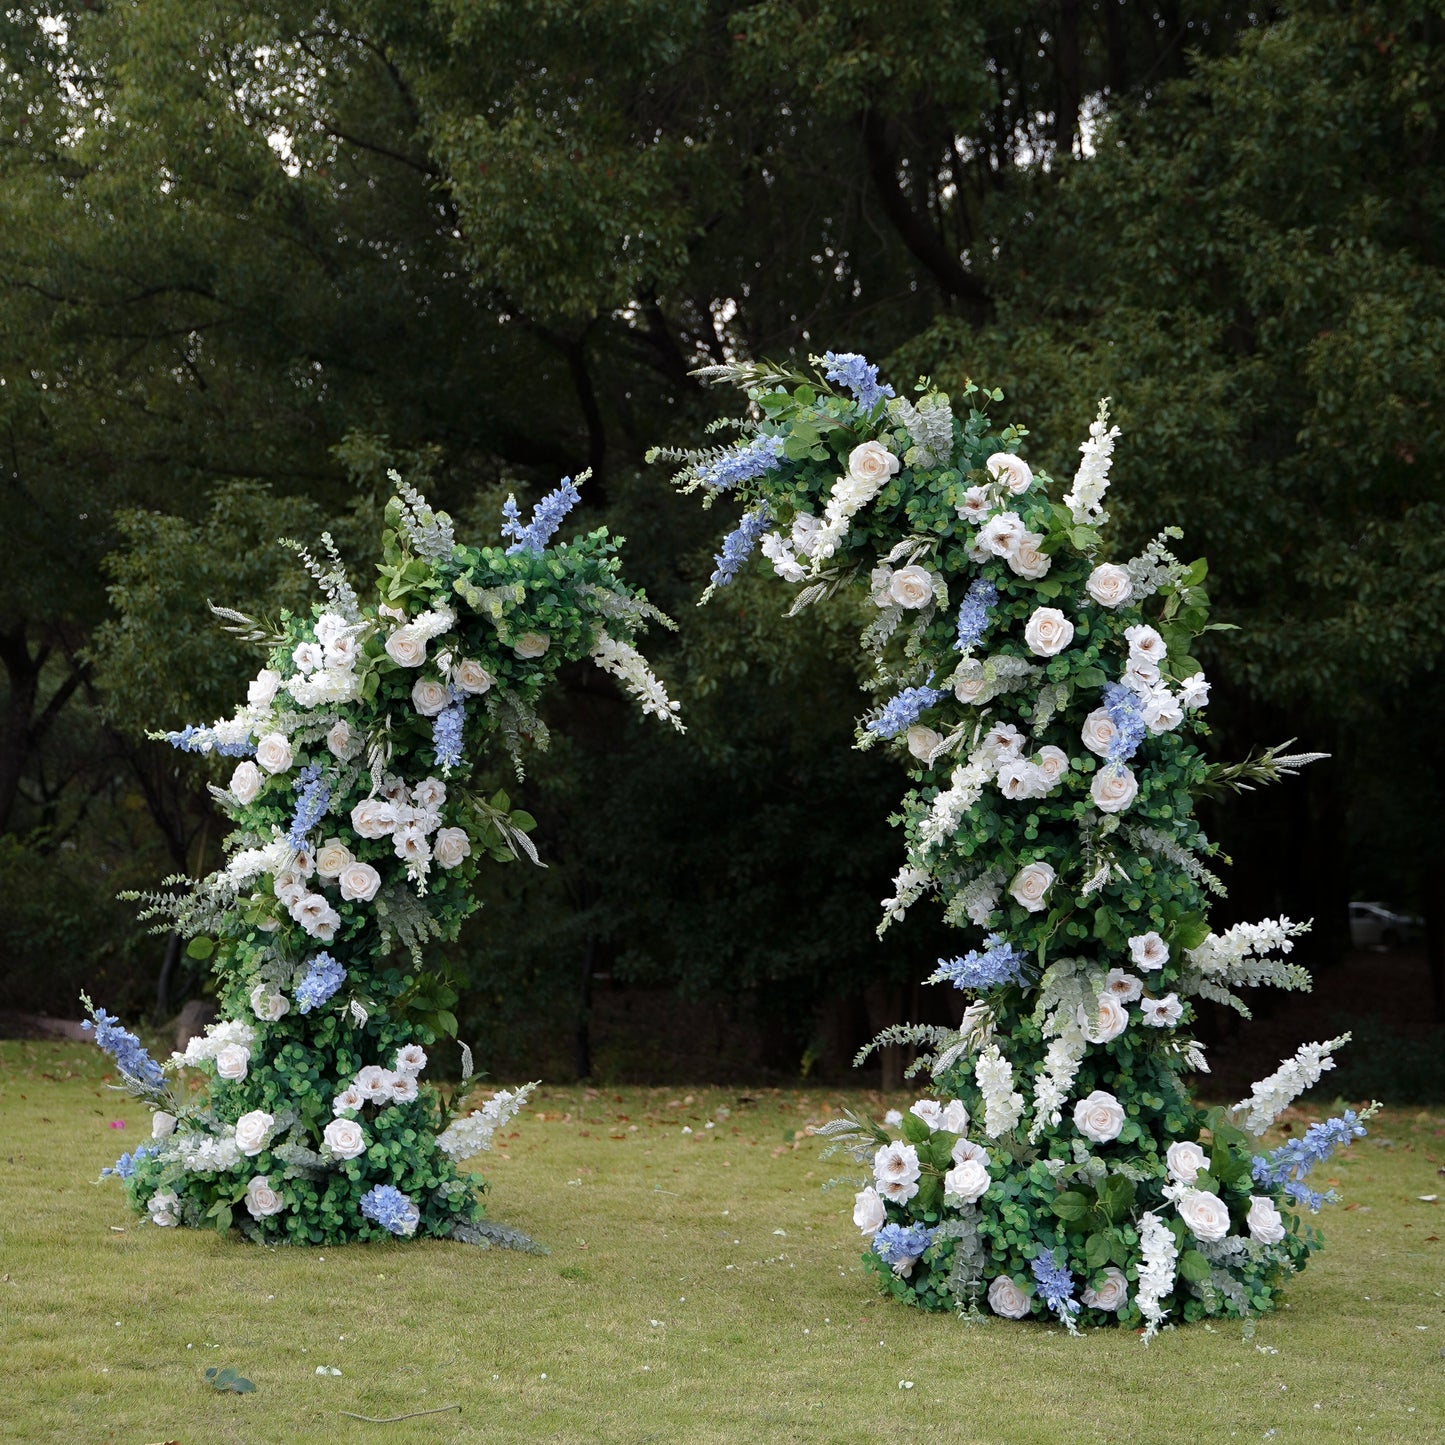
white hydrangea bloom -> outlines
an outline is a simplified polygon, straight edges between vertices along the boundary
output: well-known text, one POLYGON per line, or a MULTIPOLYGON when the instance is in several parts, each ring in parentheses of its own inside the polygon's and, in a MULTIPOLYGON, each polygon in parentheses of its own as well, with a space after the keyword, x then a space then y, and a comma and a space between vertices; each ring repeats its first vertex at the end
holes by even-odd
POLYGON ((990 1044, 975 1063, 975 1078, 985 1102, 984 1131, 988 1137, 995 1138, 1015 1127, 1022 1116, 1025 1101, 1022 1095, 1013 1090, 1013 1069, 996 1044, 990 1044))

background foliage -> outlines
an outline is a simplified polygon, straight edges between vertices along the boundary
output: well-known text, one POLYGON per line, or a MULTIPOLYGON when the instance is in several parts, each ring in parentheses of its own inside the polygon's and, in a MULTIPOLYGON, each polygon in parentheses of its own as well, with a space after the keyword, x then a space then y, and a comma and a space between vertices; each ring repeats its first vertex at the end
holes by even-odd
POLYGON ((787 624, 752 580, 696 615, 714 525, 640 464, 649 444, 695 445, 714 407, 687 372, 723 358, 852 349, 955 388, 966 374, 1000 387, 1037 429, 1023 453, 1064 476, 1102 393, 1125 430, 1115 470, 1123 544, 1183 515, 1189 555, 1209 555, 1218 616, 1241 623, 1208 654, 1219 756, 1275 734, 1335 753, 1306 780, 1206 823, 1235 857, 1233 909, 1317 916, 1316 959, 1340 943, 1348 896, 1430 908, 1441 863, 1439 770, 1431 767, 1445 617, 1441 483, 1442 6, 1426 0, 1243 6, 928 0, 901 12, 880 0, 470 3, 145 3, 16 8, 0 23, 0 477, 12 564, 0 572, 0 930, 11 1006, 68 1010, 81 982, 118 1004, 174 1008, 188 980, 114 911, 113 890, 216 861, 201 765, 142 741, 139 729, 219 716, 247 661, 207 624, 202 599, 275 609, 303 582, 273 538, 370 534, 386 465, 398 464, 460 522, 591 464, 583 516, 627 535, 630 573, 686 624, 663 668, 689 713, 687 740, 647 737, 604 680, 570 677, 553 716, 569 739, 527 791, 549 870, 503 870, 468 938, 469 1032, 497 1068, 526 1057, 590 1072, 588 1018, 600 974, 715 1002, 774 1067, 841 1063, 871 1028, 929 1007, 909 992, 938 952, 922 915, 878 944, 872 924, 899 858, 887 765, 846 750, 855 703, 847 616, 787 624))

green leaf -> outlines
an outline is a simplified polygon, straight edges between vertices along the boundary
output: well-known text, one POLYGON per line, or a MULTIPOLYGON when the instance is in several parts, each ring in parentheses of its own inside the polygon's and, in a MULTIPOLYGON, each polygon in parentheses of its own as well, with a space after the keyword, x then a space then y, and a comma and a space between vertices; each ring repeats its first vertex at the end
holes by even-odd
POLYGON ((1081 1220, 1091 1209, 1091 1199, 1086 1195, 1077 1191, 1066 1191, 1058 1195, 1051 1203, 1051 1209, 1058 1218, 1065 1221, 1081 1220))
POLYGON ((1208 1279, 1210 1274, 1210 1264, 1203 1254, 1193 1249, 1189 1249, 1180 1254, 1177 1266, 1178 1275, 1188 1283, 1200 1283, 1208 1279))
POLYGON ((919 1145, 927 1141, 931 1132, 929 1126, 920 1117, 910 1113, 904 1115, 901 1128, 904 1137, 910 1144, 919 1145))
POLYGON ((1111 1242, 1105 1233, 1095 1233, 1088 1237, 1085 1247, 1086 1262, 1090 1269, 1096 1270, 1106 1266, 1111 1256, 1111 1242))
POLYGON ((190 941, 186 949, 187 957, 198 960, 204 960, 210 958, 215 952, 215 941, 207 936, 197 936, 190 941))

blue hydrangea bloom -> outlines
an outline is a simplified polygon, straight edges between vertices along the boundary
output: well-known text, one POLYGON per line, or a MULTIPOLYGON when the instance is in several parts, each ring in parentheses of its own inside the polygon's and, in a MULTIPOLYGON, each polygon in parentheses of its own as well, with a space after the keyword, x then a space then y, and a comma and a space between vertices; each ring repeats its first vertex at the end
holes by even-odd
POLYGON ((307 971, 294 991, 294 996, 299 1012, 308 1013, 327 1002, 340 988, 345 980, 346 974, 341 964, 324 951, 314 956, 309 962, 307 971))
POLYGON ((729 490, 744 482, 754 479, 778 468, 784 445, 782 437, 768 434, 759 434, 748 441, 697 467, 695 474, 699 483, 715 491, 729 490))
POLYGON ((983 951, 973 950, 963 957, 938 961, 938 974, 958 988, 979 991, 1023 981, 1028 955, 1016 950, 1002 934, 994 933, 985 938, 983 951))
POLYGON ((218 743, 210 729, 188 725, 182 730, 169 732, 164 736, 172 746, 180 750, 197 753, 213 753, 228 757, 248 757, 254 753, 254 744, 247 740, 228 743, 218 743))
POLYGON ((829 351, 824 354, 825 374, 828 380, 842 385, 852 393, 866 411, 871 411, 881 398, 894 396, 895 392, 890 385, 878 383, 878 366, 869 364, 862 355, 854 353, 836 353, 829 351))
POLYGON ((758 541, 773 523, 772 513, 765 502, 744 515, 737 528, 724 539, 721 552, 715 555, 716 569, 711 576, 711 584, 716 587, 730 584, 754 549, 758 541))
POLYGON ((920 1224, 905 1226, 894 1223, 886 1223, 873 1236, 872 1249, 891 1267, 902 1260, 919 1258, 932 1242, 935 1231, 920 1224))
POLYGON ((403 1192, 390 1185, 376 1185, 360 1199, 360 1208, 363 1215, 395 1234, 406 1235, 413 1233, 416 1227, 418 1212, 411 1198, 403 1192))
POLYGON ((1032 1261, 1032 1269, 1040 1296, 1061 1320, 1067 1315, 1076 1315, 1080 1308, 1079 1302, 1073 1299, 1074 1280, 1068 1267, 1056 1264, 1057 1254, 1052 1253, 1042 1253, 1032 1261))
POLYGON ((1324 1162, 1338 1149, 1348 1145, 1354 1138, 1363 1137, 1367 1131, 1354 1110, 1348 1110, 1341 1116, 1310 1125, 1303 1136, 1289 1140, 1266 1155, 1255 1156, 1252 1162, 1252 1173, 1256 1183, 1265 1188, 1282 1188, 1290 1201, 1317 1213, 1324 1203, 1336 1203, 1339 1197, 1332 1189, 1323 1194, 1312 1189, 1304 1182, 1314 1166, 1324 1162))
POLYGON ((508 555, 526 550, 538 555, 542 552, 571 508, 580 500, 580 493, 569 477, 563 479, 557 488, 545 495, 536 505, 530 523, 523 525, 520 521, 515 497, 509 497, 503 508, 502 536, 517 539, 505 549, 508 555))
POLYGON ((433 718, 433 745, 436 765, 444 771, 459 765, 462 759, 465 709, 459 695, 452 689, 454 701, 433 718))
POLYGON ((985 578, 978 578, 971 584, 959 608, 957 629, 956 648, 960 653, 967 653, 980 641, 989 626, 998 595, 996 586, 985 578))
POLYGON ((865 724, 866 730, 884 738, 895 737, 917 722, 922 712, 947 696, 945 691, 927 685, 905 689, 888 702, 877 716, 865 724))
POLYGON ((1147 733, 1147 728, 1142 715, 1142 700, 1133 690, 1119 683, 1106 684, 1103 695, 1105 710, 1116 731, 1110 742, 1107 758, 1108 763, 1126 762, 1137 750, 1147 733))
POLYGON ((159 1151, 152 1146, 141 1145, 132 1153, 123 1153, 114 1166, 102 1169, 101 1177, 114 1176, 127 1180, 132 1177, 138 1164, 159 1151))
POLYGON ((164 1084, 164 1074, 159 1064, 151 1057, 135 1035, 121 1027, 117 1018, 101 1008, 96 1008, 92 1020, 83 1021, 82 1029, 94 1031, 96 1043, 114 1058, 118 1067, 123 1075, 149 1087, 158 1088, 164 1084))
POLYGON ((298 796, 296 808, 288 834, 288 840, 293 848, 300 849, 305 845, 307 836, 326 814, 330 804, 330 788, 322 776, 320 766, 312 764, 299 771, 295 785, 298 796))

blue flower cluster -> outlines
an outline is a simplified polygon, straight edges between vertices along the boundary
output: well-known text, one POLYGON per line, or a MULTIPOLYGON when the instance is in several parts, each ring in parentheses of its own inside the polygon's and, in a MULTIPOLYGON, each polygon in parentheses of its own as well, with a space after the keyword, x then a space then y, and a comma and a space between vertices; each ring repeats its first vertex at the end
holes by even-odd
POLYGON ((454 701, 440 712, 433 720, 433 746, 436 764, 444 771, 459 765, 462 759, 465 716, 464 703, 453 689, 454 701))
POLYGON ((311 764, 299 771, 295 787, 299 796, 288 834, 288 840, 293 848, 300 849, 305 846, 307 835, 325 817, 330 805, 330 787, 324 779, 319 765, 311 764))
POLYGON ((182 731, 165 733, 166 740, 175 748, 194 753, 213 753, 228 757, 248 757, 254 753, 254 744, 247 740, 229 743, 221 743, 216 740, 211 729, 187 725, 182 731))
POLYGON ((1016 950, 1002 934, 994 933, 984 939, 984 951, 973 950, 963 957, 939 961, 937 973, 957 988, 978 991, 1023 981, 1027 955, 1016 950))
POLYGON ((1146 735, 1147 729, 1142 713, 1142 702, 1137 693, 1120 683, 1106 684, 1103 695, 1105 710, 1116 731, 1108 750, 1107 761, 1111 763, 1127 761, 1135 753, 1146 735))
POLYGON ((1067 1267, 1056 1264, 1056 1253, 1040 1253, 1032 1262, 1032 1269, 1040 1296, 1062 1321, 1066 1315, 1078 1314, 1080 1303, 1073 1299, 1074 1279, 1067 1267))
POLYGON ((131 1179, 136 1168, 143 1160, 156 1154, 158 1150, 154 1146, 141 1145, 132 1153, 123 1153, 114 1166, 102 1169, 101 1176, 105 1177, 113 1175, 123 1180, 131 1179))
POLYGON ((537 503, 530 523, 524 526, 520 521, 515 498, 510 496, 503 507, 502 536, 517 539, 505 549, 508 555, 526 550, 538 555, 542 552, 571 508, 580 500, 580 493, 569 477, 537 503))
POLYGON ((865 724, 866 730, 884 738, 895 737, 917 722, 922 712, 947 696, 945 691, 927 685, 905 689, 888 702, 877 716, 865 724))
POLYGON ((118 1067, 123 1075, 149 1087, 158 1088, 166 1082, 161 1067, 148 1053, 135 1035, 121 1027, 117 1018, 100 1007, 93 1010, 93 1021, 87 1020, 82 1023, 83 1030, 94 1030, 96 1043, 114 1058, 118 1067))
POLYGON ((836 353, 829 351, 823 355, 827 380, 844 385, 867 411, 871 411, 882 397, 894 397, 895 393, 891 385, 878 383, 878 367, 868 363, 862 355, 854 353, 836 353))
POLYGON ((1338 1196, 1333 1190, 1323 1193, 1313 1190, 1304 1182, 1314 1166, 1324 1162, 1339 1148, 1347 1146, 1354 1138, 1363 1137, 1367 1131, 1354 1110, 1346 1110, 1342 1116, 1310 1125, 1302 1137, 1288 1140, 1267 1155, 1255 1156, 1252 1162, 1252 1173, 1256 1183, 1265 1188, 1283 1188, 1290 1201, 1317 1213, 1323 1204, 1337 1202, 1338 1196))
POLYGON ((711 584, 716 587, 730 584, 754 549, 758 541, 772 524, 773 518, 767 503, 763 503, 743 516, 737 528, 724 539, 721 552, 715 555, 716 569, 711 576, 711 584))
POLYGON ((699 466, 695 473, 699 484, 714 490, 728 490, 778 468, 784 445, 783 438, 774 435, 760 434, 745 444, 729 450, 710 462, 699 466))
POLYGON ((363 1215, 395 1234, 406 1235, 413 1233, 416 1227, 418 1212, 410 1197, 392 1185, 376 1185, 360 1199, 360 1210, 363 1215))
POLYGON ((346 975, 343 966, 323 950, 310 960, 307 971, 296 988, 294 995, 299 1011, 304 1014, 326 1003, 344 983, 346 975))
POLYGON ((894 1223, 887 1223, 882 1226, 873 1237, 872 1248, 890 1266, 909 1259, 916 1259, 930 1246, 936 1231, 919 1224, 904 1226, 894 1223))
POLYGON ((978 578, 971 584, 959 608, 957 629, 956 648, 960 653, 967 653, 979 642, 989 626, 998 595, 996 586, 986 579, 978 578))

